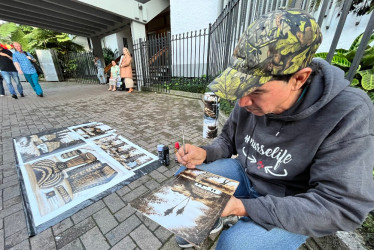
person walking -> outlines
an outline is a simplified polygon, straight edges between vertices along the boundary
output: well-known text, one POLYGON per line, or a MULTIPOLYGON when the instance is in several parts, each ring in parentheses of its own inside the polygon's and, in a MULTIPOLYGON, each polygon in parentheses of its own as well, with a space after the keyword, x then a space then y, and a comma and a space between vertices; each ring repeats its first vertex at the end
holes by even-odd
POLYGON ((102 84, 106 84, 105 74, 104 72, 104 68, 102 63, 98 56, 95 55, 94 59, 94 63, 97 68, 98 73, 97 74, 98 80, 99 78, 99 83, 102 84))
POLYGON ((35 92, 39 97, 43 97, 43 91, 40 85, 39 84, 39 78, 36 70, 32 63, 32 62, 36 62, 36 59, 29 53, 22 50, 22 47, 20 43, 14 41, 13 45, 16 51, 13 54, 13 62, 19 74, 23 74, 35 92))
POLYGON ((123 54, 120 60, 120 75, 123 80, 123 85, 125 85, 125 88, 129 88, 129 90, 128 92, 130 93, 134 91, 134 85, 132 73, 132 69, 131 65, 132 59, 131 55, 128 49, 127 48, 123 48, 123 54))
POLYGON ((113 62, 112 60, 112 66, 110 71, 111 73, 109 81, 109 87, 108 91, 116 91, 116 86, 118 81, 119 73, 119 67, 114 60, 113 62))
MULTIPOLYGON (((221 133, 211 144, 200 147, 188 144, 176 153, 179 162, 188 168, 197 168, 239 181, 240 185, 223 210, 221 216, 235 215, 241 217, 237 223, 221 233, 215 249, 298 249, 308 238, 330 235, 338 231, 351 231, 360 226, 374 206, 374 183, 372 174, 374 159, 374 106, 367 94, 360 89, 351 87, 342 70, 321 59, 312 59, 322 41, 321 31, 315 19, 303 10, 289 9, 270 12, 253 22, 239 40, 229 67, 208 86, 219 97, 237 101, 221 133)), ((176 242, 182 247, 188 247, 189 243, 178 237, 176 242)))
MULTIPOLYGON (((8 89, 12 97, 12 98, 16 99, 18 98, 16 93, 12 84, 11 77, 14 80, 17 86, 18 93, 19 93, 21 97, 24 97, 23 90, 17 71, 17 70, 13 63, 13 53, 4 46, 4 45, 0 44, 0 69, 2 77, 5 81, 7 83, 8 89)), ((3 88, 2 95, 6 94, 5 93, 3 88)))

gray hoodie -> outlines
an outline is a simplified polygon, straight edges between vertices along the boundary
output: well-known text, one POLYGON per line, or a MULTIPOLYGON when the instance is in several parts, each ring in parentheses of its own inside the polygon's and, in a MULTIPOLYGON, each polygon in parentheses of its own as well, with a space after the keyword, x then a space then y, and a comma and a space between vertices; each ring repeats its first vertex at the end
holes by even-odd
POLYGON ((269 230, 275 227, 282 228, 288 231, 309 236, 323 236, 338 231, 350 231, 361 225, 369 212, 374 209, 374 184, 372 172, 374 163, 374 106, 364 91, 349 86, 349 82, 344 79, 344 72, 322 60, 313 59, 321 68, 319 73, 314 77, 303 98, 288 110, 278 115, 255 116, 236 105, 218 138, 210 145, 202 147, 207 150, 207 162, 229 157, 236 154, 257 192, 264 196, 254 199, 241 199, 247 212, 252 220, 269 230))

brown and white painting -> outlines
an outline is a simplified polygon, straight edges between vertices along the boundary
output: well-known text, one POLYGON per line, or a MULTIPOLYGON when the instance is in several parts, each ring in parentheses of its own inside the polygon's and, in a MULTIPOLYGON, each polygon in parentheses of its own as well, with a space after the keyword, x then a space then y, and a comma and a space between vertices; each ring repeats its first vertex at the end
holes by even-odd
POLYGON ((125 168, 129 170, 132 170, 140 168, 146 164, 157 159, 155 156, 150 154, 146 151, 123 137, 116 134, 112 134, 95 140, 93 142, 109 155, 117 161, 125 168))
POLYGON ((38 134, 28 136, 20 137, 15 140, 15 146, 18 151, 23 162, 25 162, 36 159, 49 154, 63 150, 69 147, 75 146, 85 143, 77 134, 67 129, 51 132, 46 132, 38 134))
POLYGON ((194 245, 199 246, 208 235, 215 222, 219 217, 229 199, 236 189, 239 183, 233 180, 199 170, 187 170, 183 172, 170 183, 160 187, 160 188, 137 199, 130 204, 140 212, 172 232, 178 235, 194 245))

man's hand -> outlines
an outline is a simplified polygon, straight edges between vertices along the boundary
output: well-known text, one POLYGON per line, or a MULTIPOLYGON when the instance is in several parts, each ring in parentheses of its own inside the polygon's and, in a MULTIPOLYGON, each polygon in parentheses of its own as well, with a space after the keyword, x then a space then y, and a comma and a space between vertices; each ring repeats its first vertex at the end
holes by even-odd
POLYGON ((228 202, 221 215, 223 217, 231 215, 242 216, 248 216, 248 214, 241 200, 232 196, 228 202))
POLYGON ((206 157, 206 151, 203 149, 199 147, 189 144, 184 144, 186 145, 180 147, 176 154, 179 163, 180 163, 188 168, 195 168, 196 166, 201 164, 205 161, 206 157))

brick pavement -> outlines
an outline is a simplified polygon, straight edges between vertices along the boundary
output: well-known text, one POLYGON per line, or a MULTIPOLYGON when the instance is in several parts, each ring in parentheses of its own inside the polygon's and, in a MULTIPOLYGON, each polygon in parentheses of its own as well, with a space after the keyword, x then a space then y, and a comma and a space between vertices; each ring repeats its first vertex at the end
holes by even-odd
MULTIPOLYGON (((143 177, 83 209, 52 227, 33 237, 28 237, 15 164, 15 158, 11 137, 36 133, 55 128, 69 126, 92 121, 103 122, 116 129, 118 134, 122 135, 150 152, 156 154, 156 145, 162 143, 172 148, 176 140, 181 141, 182 126, 185 126, 185 142, 200 145, 209 142, 202 139, 202 110, 198 100, 150 92, 135 92, 131 94, 124 92, 106 92, 107 86, 72 83, 55 83, 43 82, 42 86, 45 94, 44 98, 37 97, 28 84, 23 82, 26 97, 16 100, 8 96, 0 97, 0 129, 1 133, 0 142, 0 249, 148 249, 179 249, 171 233, 157 224, 138 213, 128 205, 130 201, 149 190, 159 186, 170 178, 177 169, 173 162, 169 167, 163 166, 143 177)), ((214 249, 214 240, 217 235, 205 241, 203 249, 214 249)))

